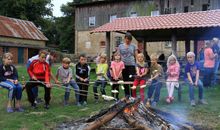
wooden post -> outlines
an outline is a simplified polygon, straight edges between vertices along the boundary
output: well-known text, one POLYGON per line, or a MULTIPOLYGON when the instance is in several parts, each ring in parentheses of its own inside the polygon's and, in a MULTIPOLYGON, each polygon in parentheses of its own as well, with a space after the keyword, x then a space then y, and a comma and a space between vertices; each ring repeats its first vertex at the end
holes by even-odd
POLYGON ((111 33, 110 32, 106 32, 106 52, 108 60, 109 63, 110 61, 111 58, 110 57, 110 35, 111 33))
POLYGON ((197 54, 198 44, 198 40, 196 39, 194 39, 194 47, 195 59, 197 59, 197 54))
POLYGON ((190 41, 191 40, 187 39, 185 41, 185 53, 189 52, 190 50, 190 41))
POLYGON ((172 49, 176 54, 177 50, 177 44, 176 35, 174 31, 171 38, 172 44, 172 49))

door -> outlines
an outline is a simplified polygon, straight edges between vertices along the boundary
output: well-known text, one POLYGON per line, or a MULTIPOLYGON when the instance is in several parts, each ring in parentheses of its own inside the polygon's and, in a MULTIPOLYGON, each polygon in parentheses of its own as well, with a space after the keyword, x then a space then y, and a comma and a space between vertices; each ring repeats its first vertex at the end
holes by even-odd
POLYGON ((24 48, 18 48, 18 64, 23 64, 24 62, 24 48))

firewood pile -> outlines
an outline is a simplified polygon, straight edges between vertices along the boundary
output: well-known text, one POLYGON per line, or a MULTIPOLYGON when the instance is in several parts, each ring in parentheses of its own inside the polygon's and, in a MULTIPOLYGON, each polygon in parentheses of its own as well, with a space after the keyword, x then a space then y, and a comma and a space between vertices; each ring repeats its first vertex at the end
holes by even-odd
POLYGON ((163 116, 170 113, 162 112, 162 111, 151 108, 146 107, 140 100, 141 99, 136 99, 129 97, 131 98, 126 98, 122 99, 116 103, 94 115, 86 119, 83 119, 75 122, 74 121, 73 126, 67 129, 74 130, 194 130, 194 128, 190 125, 186 123, 178 121, 178 119, 172 120, 168 120, 170 119, 163 116))

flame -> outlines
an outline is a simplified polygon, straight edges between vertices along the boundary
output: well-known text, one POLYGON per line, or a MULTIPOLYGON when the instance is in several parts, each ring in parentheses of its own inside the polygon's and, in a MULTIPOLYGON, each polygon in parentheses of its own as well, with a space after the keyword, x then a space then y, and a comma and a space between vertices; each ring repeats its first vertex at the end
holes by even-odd
POLYGON ((135 106, 125 108, 124 111, 124 113, 131 115, 133 114, 134 111, 135 113, 136 109, 137 111, 138 105, 133 105, 135 106))

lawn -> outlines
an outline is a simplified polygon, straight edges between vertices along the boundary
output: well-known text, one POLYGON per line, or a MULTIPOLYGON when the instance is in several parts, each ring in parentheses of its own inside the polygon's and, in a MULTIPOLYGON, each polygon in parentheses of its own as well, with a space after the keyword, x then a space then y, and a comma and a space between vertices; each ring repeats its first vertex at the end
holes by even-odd
MULTIPOLYGON (((64 89, 55 86, 52 90, 52 96, 50 108, 48 111, 43 108, 43 104, 39 104, 37 110, 31 109, 30 105, 27 100, 26 92, 24 90, 23 95, 22 102, 26 112, 20 113, 17 112, 8 114, 6 111, 7 93, 7 89, 0 89, 0 103, 1 101, 0 110, 0 129, 9 130, 19 129, 26 130, 51 129, 55 128, 60 123, 78 119, 84 117, 86 117, 97 112, 113 103, 114 102, 105 102, 101 100, 100 103, 96 104, 94 102, 92 91, 92 84, 89 89, 88 106, 86 107, 79 107, 72 105, 65 107, 64 108, 63 103, 64 89)), ((182 97, 182 101, 180 102, 176 99, 173 104, 169 105, 165 104, 166 91, 167 93, 165 86, 161 90, 161 99, 157 107, 159 109, 171 113, 179 118, 192 122, 198 125, 202 125, 216 130, 220 128, 220 121, 219 123, 220 117, 220 86, 216 86, 215 88, 209 89, 204 89, 205 97, 209 104, 210 105, 197 105, 196 107, 192 107, 189 105, 188 92, 187 87, 183 87, 182 97)), ((27 80, 28 78, 25 67, 23 66, 17 66, 20 78, 23 75, 27 80)), ((41 98, 43 98, 44 91, 41 87, 39 93, 41 98)), ((74 98, 74 94, 72 91, 71 95, 71 103, 73 104, 75 99, 74 98)), ((110 95, 110 86, 107 86, 107 94, 110 95)), ((52 69, 55 74, 56 66, 52 69)), ((94 74, 90 77, 94 80, 94 74)), ((122 91, 121 92, 120 97, 124 95, 122 91)), ((175 97, 177 97, 177 91, 175 91, 175 97)), ((196 98, 198 97, 196 93, 196 98)))

